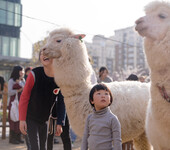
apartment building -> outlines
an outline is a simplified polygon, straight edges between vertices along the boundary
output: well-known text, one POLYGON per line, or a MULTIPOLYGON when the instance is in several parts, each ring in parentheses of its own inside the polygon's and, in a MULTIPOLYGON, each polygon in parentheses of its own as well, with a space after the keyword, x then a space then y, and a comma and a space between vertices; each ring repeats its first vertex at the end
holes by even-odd
POLYGON ((128 28, 117 30, 115 30, 115 39, 121 43, 115 43, 115 70, 119 70, 124 69, 126 70, 130 68, 145 68, 147 67, 143 51, 143 41, 142 37, 137 34, 137 32, 135 32, 133 27, 128 27, 128 28))
POLYGON ((86 44, 89 55, 92 57, 93 63, 92 65, 93 67, 96 71, 102 66, 107 66, 107 67, 110 71, 111 73, 114 69, 114 46, 113 41, 109 40, 105 37, 102 35, 97 35, 93 37, 92 42, 93 43, 87 43, 86 41, 85 45, 86 44))
POLYGON ((98 69, 102 66, 106 66, 109 70, 111 72, 115 71, 119 72, 123 69, 124 70, 138 68, 147 68, 147 67, 143 51, 143 39, 135 32, 133 27, 129 27, 123 29, 115 30, 115 34, 111 37, 107 38, 102 35, 97 35, 93 37, 92 42, 93 43, 86 43, 87 49, 90 56, 92 57, 93 61, 93 68, 97 70, 98 69))

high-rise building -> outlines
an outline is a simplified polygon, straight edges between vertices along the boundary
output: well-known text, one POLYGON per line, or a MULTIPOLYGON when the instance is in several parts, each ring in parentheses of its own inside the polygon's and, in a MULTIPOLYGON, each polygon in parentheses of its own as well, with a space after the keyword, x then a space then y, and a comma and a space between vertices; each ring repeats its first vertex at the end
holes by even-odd
POLYGON ((92 57, 93 61, 93 68, 97 70, 102 66, 106 66, 112 74, 113 71, 121 72, 119 71, 125 70, 139 68, 147 69, 147 66, 143 51, 143 41, 142 37, 137 34, 137 32, 135 32, 133 27, 128 27, 123 29, 115 30, 115 35, 111 36, 112 37, 107 38, 102 35, 97 35, 93 37, 92 43, 86 43, 87 49, 90 56, 92 57))
POLYGON ((137 34, 138 33, 134 31, 133 27, 127 27, 127 28, 116 30, 115 31, 115 39, 116 37, 117 41, 120 41, 120 43, 116 43, 115 46, 115 59, 116 57, 115 66, 115 70, 119 70, 123 69, 126 70, 129 68, 136 68, 140 67, 145 68, 147 67, 146 62, 144 57, 143 48, 143 41, 142 37, 137 34))
POLYGON ((95 35, 92 40, 92 43, 87 43, 86 41, 85 45, 86 44, 89 55, 92 57, 93 63, 92 65, 95 71, 97 72, 101 66, 106 66, 110 72, 113 72, 114 68, 114 46, 113 42, 109 40, 102 35, 95 35))
POLYGON ((28 59, 24 59, 20 58, 20 29, 22 25, 22 7, 21 0, 0 0, 0 75, 8 75, 14 65, 18 65, 28 61, 28 59))
POLYGON ((3 56, 14 56, 19 57, 20 55, 20 29, 22 25, 22 6, 20 0, 0 0, 0 55, 3 56))

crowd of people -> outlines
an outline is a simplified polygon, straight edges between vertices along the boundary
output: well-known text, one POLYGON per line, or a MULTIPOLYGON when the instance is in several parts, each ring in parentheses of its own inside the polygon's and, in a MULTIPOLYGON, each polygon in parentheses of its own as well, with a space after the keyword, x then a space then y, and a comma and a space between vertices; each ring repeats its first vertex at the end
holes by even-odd
MULTIPOLYGON (((27 147, 27 150, 53 150, 53 143, 58 143, 56 136, 61 136, 62 141, 64 150, 72 150, 72 141, 74 142, 77 137, 70 127, 69 120, 67 115, 63 97, 62 92, 54 80, 54 74, 52 64, 54 60, 45 56, 41 50, 39 54, 39 59, 42 65, 34 68, 30 67, 24 69, 21 65, 14 66, 9 79, 8 84, 8 91, 9 101, 8 108, 9 110, 8 117, 10 128, 9 143, 14 144, 26 143, 27 147), (14 121, 10 116, 11 108, 17 96, 19 103, 18 109, 19 113, 18 121, 14 121)), ((107 67, 103 66, 99 69, 98 78, 94 70, 91 77, 91 81, 94 86, 91 90, 89 96, 89 102, 93 109, 93 113, 88 115, 86 122, 81 147, 82 150, 92 149, 96 149, 98 147, 105 147, 105 149, 113 149, 114 144, 114 149, 118 150, 122 150, 121 137, 121 126, 119 121, 117 117, 111 112, 109 107, 113 100, 114 95, 112 95, 111 91, 104 83, 114 82, 110 76, 107 67), (94 141, 98 141, 97 143, 94 141)), ((125 79, 131 81, 136 81, 145 82, 145 77, 143 76, 138 77, 136 74, 131 74, 125 79)), ((1 107, 4 82, 5 82, 3 77, 0 77, 0 105, 1 107)))

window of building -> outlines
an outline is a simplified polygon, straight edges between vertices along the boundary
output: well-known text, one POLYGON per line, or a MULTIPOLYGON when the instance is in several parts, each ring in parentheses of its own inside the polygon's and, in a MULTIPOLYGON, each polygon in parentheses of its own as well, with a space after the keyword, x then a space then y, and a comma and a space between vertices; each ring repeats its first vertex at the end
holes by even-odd
POLYGON ((15 26, 21 26, 21 5, 19 4, 15 4, 15 26))
POLYGON ((92 63, 93 68, 95 68, 95 70, 98 66, 99 62, 99 58, 94 56, 92 57, 93 61, 93 65, 92 63))
POLYGON ((20 44, 21 46, 20 42, 20 39, 17 39, 17 43, 16 52, 16 56, 19 57, 20 55, 20 49, 21 51, 20 44))
POLYGON ((14 3, 8 2, 7 5, 7 10, 8 8, 7 15, 7 24, 10 25, 14 25, 14 3))
POLYGON ((2 39, 0 35, 0 55, 2 55, 2 39))
POLYGON ((17 39, 15 38, 11 38, 10 41, 10 56, 16 56, 17 50, 17 39))
POLYGON ((109 71, 109 72, 113 72, 113 59, 107 58, 106 61, 106 65, 109 71))
POLYGON ((9 2, 7 1, 0 1, 0 24, 6 24, 12 26, 21 27, 21 13, 22 15, 21 8, 21 4, 9 2))
POLYGON ((0 1, 0 24, 5 24, 6 22, 6 15, 7 17, 6 8, 6 2, 4 1, 0 1))
POLYGON ((9 37, 2 37, 2 44, 3 42, 2 47, 2 55, 5 56, 9 56, 9 45, 10 47, 9 42, 9 37))
POLYGON ((20 46, 19 48, 20 43, 20 39, 10 37, 0 36, 0 54, 3 56, 12 56, 19 57, 20 51, 20 46))

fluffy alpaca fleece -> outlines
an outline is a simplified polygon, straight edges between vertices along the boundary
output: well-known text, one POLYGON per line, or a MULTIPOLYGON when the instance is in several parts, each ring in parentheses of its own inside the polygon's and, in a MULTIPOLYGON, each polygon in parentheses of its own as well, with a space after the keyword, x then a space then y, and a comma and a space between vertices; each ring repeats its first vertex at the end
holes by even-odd
MULTIPOLYGON (((89 102, 89 93, 92 86, 90 81, 90 77, 92 73, 92 68, 89 62, 88 57, 87 51, 84 43, 80 40, 75 37, 74 33, 68 29, 59 29, 50 33, 47 43, 43 49, 46 56, 54 58, 53 63, 54 67, 55 81, 59 86, 63 94, 67 112, 71 126, 78 136, 82 137, 83 136, 85 121, 87 116, 92 112, 92 108, 89 102)), ((124 82, 115 82, 106 84, 111 90, 114 98, 111 107, 112 112, 117 115, 121 123, 122 141, 125 142, 133 140, 136 150, 149 150, 150 146, 145 135, 144 124, 145 126, 145 116, 147 105, 149 98, 149 85, 146 83, 142 83, 135 81, 126 81, 124 82)))
POLYGON ((170 3, 162 1, 162 2, 156 1, 149 4, 145 7, 146 16, 141 18, 136 21, 136 29, 141 36, 145 37, 144 42, 145 52, 148 64, 150 68, 151 82, 151 101, 150 101, 147 109, 146 126, 147 137, 154 148, 154 150, 170 150, 170 102, 168 102, 161 96, 161 92, 159 91, 158 86, 160 87, 164 86, 169 97, 170 95, 170 3))

